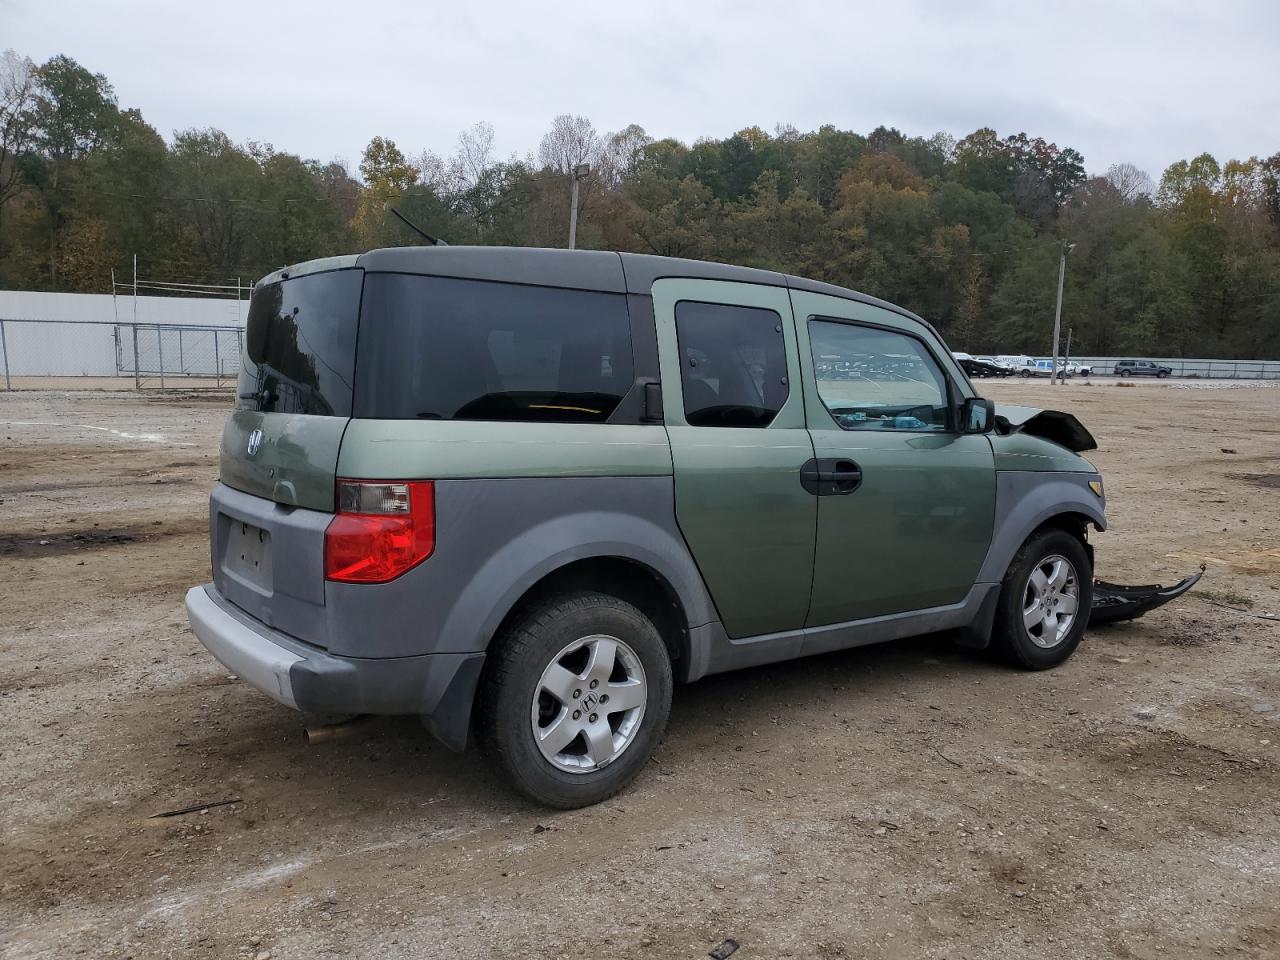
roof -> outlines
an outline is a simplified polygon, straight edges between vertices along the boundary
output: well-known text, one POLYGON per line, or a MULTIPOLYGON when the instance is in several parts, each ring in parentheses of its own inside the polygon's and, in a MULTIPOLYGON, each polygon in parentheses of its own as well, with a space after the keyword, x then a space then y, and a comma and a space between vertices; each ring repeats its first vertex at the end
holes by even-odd
POLYGON ((360 255, 316 260, 275 271, 259 282, 268 282, 309 273, 354 267, 372 271, 405 273, 539 285, 649 296, 655 280, 674 277, 753 283, 817 293, 872 304, 930 326, 927 321, 897 305, 840 286, 768 270, 704 261, 622 252, 491 246, 413 246, 376 249, 360 255))

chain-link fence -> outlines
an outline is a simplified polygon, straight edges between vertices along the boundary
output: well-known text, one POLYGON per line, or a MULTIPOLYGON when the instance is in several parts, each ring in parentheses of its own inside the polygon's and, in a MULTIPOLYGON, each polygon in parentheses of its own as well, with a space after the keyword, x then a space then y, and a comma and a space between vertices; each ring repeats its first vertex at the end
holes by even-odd
MULTIPOLYGON (((238 375, 244 334, 243 326, 82 321, 0 319, 0 358, 3 362, 3 389, 77 389, 218 388, 233 385, 238 375)), ((1280 360, 1226 360, 1176 358, 1088 357, 1072 356, 1070 362, 1090 365, 1094 376, 1112 375, 1120 359, 1146 359, 1170 368, 1174 377, 1217 379, 1280 380, 1280 360)))
POLYGON ((244 332, 242 327, 234 326, 0 319, 0 354, 3 360, 3 389, 76 389, 221 388, 233 385, 238 374, 244 332))
POLYGON ((1145 360, 1170 369, 1173 377, 1217 379, 1280 379, 1280 360, 1230 360, 1142 357, 1081 357, 1071 356, 1070 363, 1091 365, 1093 375, 1109 376, 1115 374, 1117 362, 1121 360, 1145 360))

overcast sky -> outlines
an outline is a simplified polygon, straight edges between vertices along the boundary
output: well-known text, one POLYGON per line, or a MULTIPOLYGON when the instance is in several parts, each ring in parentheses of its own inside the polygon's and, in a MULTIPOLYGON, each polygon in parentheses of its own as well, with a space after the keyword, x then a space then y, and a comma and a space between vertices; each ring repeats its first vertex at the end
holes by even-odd
POLYGON ((390 137, 411 157, 424 149, 450 154, 459 131, 482 119, 494 124, 501 154, 533 152, 554 114, 585 114, 602 132, 638 122, 654 137, 724 137, 745 126, 790 123, 805 131, 827 123, 864 133, 882 123, 916 136, 944 130, 958 137, 988 125, 1004 135, 1021 131, 1081 150, 1091 174, 1119 161, 1133 161, 1157 178, 1167 163, 1208 151, 1223 159, 1280 151, 1280 0, 1008 2, 978 0, 902 0, 879 3, 802 0, 564 4, 506 0, 345 2, 141 0, 0 0, 0 42, 39 62, 65 52, 113 83, 123 107, 136 107, 165 137, 189 127, 219 127, 237 141, 258 140, 307 157, 345 160, 354 169, 364 145, 375 135, 390 137))

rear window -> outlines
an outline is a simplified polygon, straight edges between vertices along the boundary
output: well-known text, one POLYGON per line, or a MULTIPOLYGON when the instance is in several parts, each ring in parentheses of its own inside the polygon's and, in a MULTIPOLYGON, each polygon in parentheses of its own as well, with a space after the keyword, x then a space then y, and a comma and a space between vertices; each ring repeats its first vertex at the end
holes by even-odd
POLYGON ((482 281, 394 274, 368 274, 365 285, 359 335, 356 416, 364 418, 523 421, 591 423, 607 421, 633 383, 633 367, 627 306, 623 295, 482 281))
POLYGON ((256 287, 252 296, 247 324, 239 383, 240 404, 264 411, 347 417, 351 412, 356 338, 363 271, 352 269, 315 274, 256 287))

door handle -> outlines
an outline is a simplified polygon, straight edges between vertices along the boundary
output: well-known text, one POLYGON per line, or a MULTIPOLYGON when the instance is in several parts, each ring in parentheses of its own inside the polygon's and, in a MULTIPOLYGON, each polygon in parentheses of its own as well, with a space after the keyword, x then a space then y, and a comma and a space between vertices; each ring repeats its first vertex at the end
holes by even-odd
POLYGON ((834 485, 834 493, 838 495, 846 495, 853 492, 862 484, 862 473, 860 467, 856 462, 849 460, 836 460, 831 471, 831 479, 834 485))
POLYGON ((836 458, 810 459, 801 468, 800 481, 805 490, 816 496, 847 495, 857 490, 862 483, 862 474, 860 466, 852 460, 836 458))

